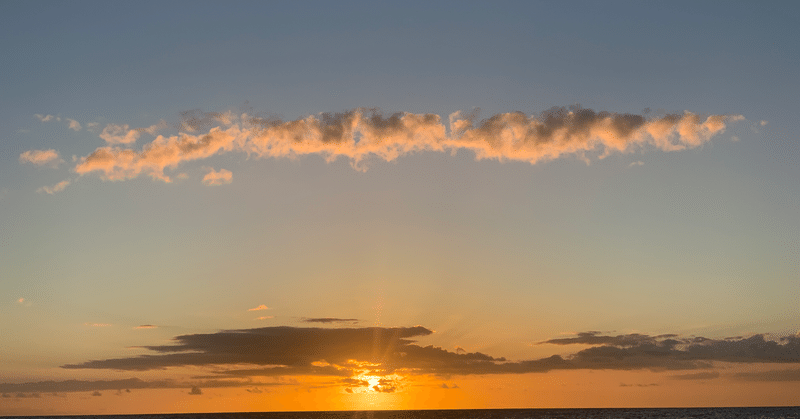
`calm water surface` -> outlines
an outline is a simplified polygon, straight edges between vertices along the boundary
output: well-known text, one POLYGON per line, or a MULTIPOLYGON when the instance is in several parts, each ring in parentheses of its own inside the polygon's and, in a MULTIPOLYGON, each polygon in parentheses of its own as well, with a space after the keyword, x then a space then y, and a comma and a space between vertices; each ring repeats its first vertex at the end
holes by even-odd
POLYGON ((325 418, 340 419, 424 419, 443 418, 450 419, 463 418, 486 419, 581 419, 586 418, 609 419, 746 419, 800 419, 800 407, 776 407, 762 408, 715 408, 633 409, 499 409, 477 410, 422 410, 400 411, 355 411, 333 412, 279 412, 257 413, 218 413, 196 414, 134 415, 37 416, 33 418, 108 419, 284 419, 321 419, 325 418))

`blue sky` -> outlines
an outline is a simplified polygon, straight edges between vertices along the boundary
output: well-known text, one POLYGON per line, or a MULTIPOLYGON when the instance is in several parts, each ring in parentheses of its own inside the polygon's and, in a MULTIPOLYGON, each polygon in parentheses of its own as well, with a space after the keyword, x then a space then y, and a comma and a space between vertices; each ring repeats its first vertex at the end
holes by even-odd
POLYGON ((521 360, 543 358, 564 349, 533 344, 565 334, 583 332, 669 334, 715 338, 795 335, 798 329, 796 305, 800 270, 800 179, 797 111, 800 86, 799 8, 792 2, 749 3, 745 2, 532 2, 338 3, 194 2, 6 2, 0 4, 0 198, 0 341, 0 369, 10 384, 75 377, 61 365, 122 357, 127 346, 158 345, 178 335, 273 326, 302 327, 304 318, 359 319, 358 327, 425 327, 437 331, 419 342, 521 360), (602 147, 585 155, 566 152, 548 160, 479 159, 469 147, 405 153, 389 161, 372 154, 354 169, 346 155, 327 162, 324 153, 269 158, 239 149, 169 166, 170 184, 144 175, 110 181, 100 172, 77 172, 84 159, 104 145, 140 151, 153 145, 155 135, 204 134, 179 127, 184 112, 212 112, 296 120, 329 112, 381 108, 385 114, 436 114, 450 134, 449 115, 480 110, 475 122, 516 110, 537 119, 550 108, 575 106, 653 120, 667 114, 725 117, 725 127, 685 150, 669 151, 653 142, 603 156, 602 147), (126 125, 119 133, 156 126, 129 144, 100 139, 105 128, 126 125), (22 155, 52 149, 59 156, 36 165, 22 155), (249 309, 262 304, 271 308, 259 321, 249 309))

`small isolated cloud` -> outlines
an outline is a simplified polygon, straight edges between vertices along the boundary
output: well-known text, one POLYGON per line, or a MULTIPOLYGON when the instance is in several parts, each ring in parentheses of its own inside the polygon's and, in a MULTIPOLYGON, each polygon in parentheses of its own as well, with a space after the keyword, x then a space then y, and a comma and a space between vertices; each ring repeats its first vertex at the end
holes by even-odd
POLYGON ((629 164, 629 167, 638 166, 643 166, 644 164, 644 162, 640 161, 636 161, 629 164))
POLYGON ((147 325, 140 325, 133 328, 135 329, 153 329, 158 328, 158 326, 149 324, 145 324, 147 325))
POLYGON ((92 131, 96 129, 99 125, 99 123, 95 122, 91 122, 86 124, 87 130, 91 130, 92 131))
POLYGON ((359 319, 351 318, 338 318, 326 317, 324 318, 304 318, 300 321, 307 323, 356 323, 360 321, 359 319))
POLYGON ((193 386, 189 392, 188 393, 188 394, 193 395, 202 395, 202 391, 199 387, 193 386))
POLYGON ((57 151, 53 149, 49 149, 47 150, 32 150, 26 151, 20 154, 19 159, 19 163, 29 163, 40 166, 49 165, 55 168, 62 161, 57 151))
POLYGON ((454 384, 449 385, 445 383, 442 383, 440 387, 440 388, 447 389, 458 389, 459 387, 458 385, 454 384))
POLYGON ((25 299, 21 297, 22 298, 20 298, 16 301, 21 304, 24 304, 25 303, 25 299))
POLYGON ((759 123, 760 126, 764 126, 768 124, 769 122, 765 120, 761 120, 759 123))
POLYGON ((263 393, 263 391, 256 387, 257 388, 246 389, 247 392, 255 394, 259 394, 263 393))
POLYGON ((212 167, 202 180, 205 185, 212 186, 227 184, 231 183, 232 179, 232 172, 228 170, 224 169, 220 169, 219 171, 215 171, 212 167))
POLYGON ((123 125, 109 124, 108 123, 99 136, 109 144, 131 144, 136 142, 140 135, 140 130, 130 129, 128 124, 123 125))
POLYGON ((254 320, 265 320, 274 318, 274 316, 261 316, 259 317, 258 317, 254 320))
POLYGON ((42 122, 48 122, 56 118, 52 115, 48 115, 36 114, 34 116, 42 122))
POLYGON ((660 385, 656 383, 642 384, 632 384, 620 383, 620 387, 655 387, 660 385))
POLYGON ((111 326, 111 324, 101 323, 92 323, 86 322, 88 323, 84 323, 84 325, 92 327, 106 327, 111 326))
POLYGON ((254 311, 267 310, 270 308, 265 305, 262 304, 258 306, 257 307, 248 309, 248 311, 254 311))
POLYGON ((72 182, 69 180, 64 180, 52 186, 44 186, 37 189, 37 192, 40 193, 54 194, 63 190, 72 182))
POLYGON ((103 394, 98 391, 94 391, 92 394, 92 396, 97 396, 95 397, 103 396, 101 395, 103 394))
POLYGON ((74 119, 66 118, 66 120, 69 124, 69 128, 77 132, 78 130, 79 132, 82 128, 80 123, 74 119))
POLYGON ((740 138, 739 137, 734 135, 734 136, 731 137, 731 141, 735 142, 739 142, 740 140, 740 138))

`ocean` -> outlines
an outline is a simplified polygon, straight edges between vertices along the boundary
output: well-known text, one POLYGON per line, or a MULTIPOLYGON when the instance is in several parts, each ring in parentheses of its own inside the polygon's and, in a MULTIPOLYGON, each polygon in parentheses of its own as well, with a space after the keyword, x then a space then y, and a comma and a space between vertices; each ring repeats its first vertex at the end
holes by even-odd
POLYGON ((219 413, 183 414, 114 415, 44 416, 35 416, 26 418, 112 419, 328 419, 431 419, 435 418, 458 419, 629 419, 800 419, 800 407, 753 407, 747 408, 641 408, 630 409, 620 408, 596 409, 490 409, 444 410, 346 411, 311 412, 219 413))

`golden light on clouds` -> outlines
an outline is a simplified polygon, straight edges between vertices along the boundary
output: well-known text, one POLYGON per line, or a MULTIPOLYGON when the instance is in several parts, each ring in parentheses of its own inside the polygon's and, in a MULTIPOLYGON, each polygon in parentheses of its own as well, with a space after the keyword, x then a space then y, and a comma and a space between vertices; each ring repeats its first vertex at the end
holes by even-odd
MULTIPOLYGON (((168 127, 163 123, 144 128, 132 128, 128 125, 108 124, 100 134, 106 145, 77 160, 73 171, 80 176, 95 173, 105 180, 117 181, 135 178, 142 175, 166 182, 183 173, 168 175, 165 171, 175 169, 183 163, 206 159, 219 154, 238 152, 257 158, 295 158, 306 155, 319 155, 329 162, 341 158, 349 159, 353 168, 364 171, 370 158, 388 161, 413 153, 471 151, 477 160, 521 161, 533 164, 569 156, 585 160, 605 157, 614 153, 628 153, 652 148, 668 152, 696 148, 725 131, 728 123, 745 119, 740 115, 712 115, 704 117, 691 112, 650 117, 632 114, 604 112, 574 106, 567 108, 553 108, 538 115, 527 115, 521 112, 499 113, 479 121, 477 111, 471 113, 455 112, 449 115, 447 125, 439 115, 401 112, 386 116, 378 110, 361 108, 339 113, 324 113, 290 121, 229 112, 197 112, 185 114, 178 135, 158 135, 139 150, 132 148, 143 133, 153 135, 168 127)), ((20 156, 20 161, 39 165, 56 164, 61 161, 56 150, 28 150, 20 156)), ((233 182, 233 171, 208 167, 201 183, 212 187, 233 182)), ((51 194, 63 190, 70 182, 66 180, 41 191, 51 194)))

